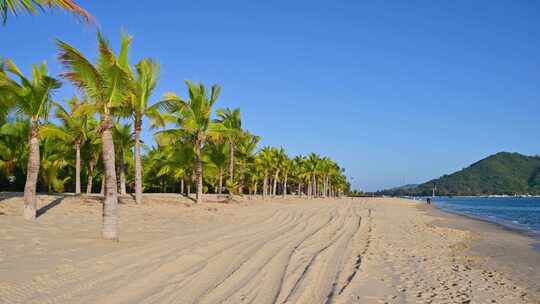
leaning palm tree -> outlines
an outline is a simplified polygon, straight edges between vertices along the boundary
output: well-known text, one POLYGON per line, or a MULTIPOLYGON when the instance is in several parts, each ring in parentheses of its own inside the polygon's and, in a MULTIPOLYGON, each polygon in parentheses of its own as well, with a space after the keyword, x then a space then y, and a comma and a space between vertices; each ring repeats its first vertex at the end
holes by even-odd
POLYGON ((149 99, 157 84, 159 73, 159 64, 151 59, 146 58, 140 61, 135 65, 136 74, 131 76, 133 83, 133 88, 128 101, 127 109, 134 122, 135 139, 135 200, 138 204, 142 203, 142 172, 141 149, 141 134, 144 117, 160 117, 155 108, 149 107, 148 103, 149 99))
POLYGON ((88 123, 91 118, 85 113, 79 110, 82 104, 76 96, 67 101, 69 107, 69 111, 65 109, 60 103, 54 103, 57 109, 56 113, 56 117, 61 121, 62 125, 60 126, 52 124, 48 124, 43 126, 40 132, 40 136, 55 138, 60 140, 67 145, 72 145, 75 150, 75 193, 80 195, 81 191, 81 148, 88 138, 88 134, 90 131, 88 123))
POLYGON ((88 99, 86 108, 89 113, 98 112, 101 120, 98 129, 101 136, 102 150, 102 156, 105 172, 105 198, 103 212, 103 221, 102 236, 106 239, 118 240, 118 202, 114 144, 112 135, 113 121, 113 113, 127 98, 131 88, 130 83, 129 73, 120 66, 118 58, 122 58, 126 56, 129 44, 122 38, 122 46, 118 57, 114 53, 107 42, 99 32, 98 34, 98 61, 94 66, 80 51, 68 44, 59 40, 57 42, 60 52, 59 57, 66 70, 62 75, 83 91, 88 99))
POLYGON ((216 112, 219 119, 216 121, 221 123, 224 131, 220 134, 227 140, 229 147, 229 182, 233 183, 234 179, 235 150, 235 144, 236 142, 242 134, 242 129, 240 109, 239 108, 232 110, 229 107, 224 109, 218 109, 216 112))
POLYGON ((221 88, 217 85, 212 86, 209 96, 207 90, 203 84, 195 84, 189 81, 186 81, 189 93, 189 99, 185 101, 173 93, 167 93, 162 100, 154 105, 155 108, 160 108, 164 113, 164 120, 174 124, 179 128, 160 131, 160 133, 169 133, 178 135, 187 138, 192 142, 195 156, 195 174, 197 191, 196 194, 196 203, 202 202, 203 182, 202 149, 207 141, 208 137, 212 137, 216 138, 222 131, 220 124, 211 120, 212 107, 218 98, 221 88))
POLYGON ((30 119, 31 125, 29 140, 29 154, 24 195, 24 210, 23 215, 25 219, 32 220, 36 218, 36 189, 40 165, 39 140, 39 133, 42 126, 47 120, 52 101, 52 95, 61 85, 58 80, 47 75, 46 64, 34 65, 32 69, 32 80, 27 79, 20 70, 13 62, 8 60, 0 70, 0 95, 15 103, 18 113, 30 119), (8 72, 19 78, 20 83, 9 78, 6 72, 8 72))
POLYGON ((88 12, 72 0, 0 0, 0 11, 2 22, 5 24, 7 20, 8 14, 17 15, 21 13, 25 13, 36 14, 39 10, 43 10, 46 8, 59 8, 64 9, 80 16, 88 23, 92 22, 93 18, 88 12))

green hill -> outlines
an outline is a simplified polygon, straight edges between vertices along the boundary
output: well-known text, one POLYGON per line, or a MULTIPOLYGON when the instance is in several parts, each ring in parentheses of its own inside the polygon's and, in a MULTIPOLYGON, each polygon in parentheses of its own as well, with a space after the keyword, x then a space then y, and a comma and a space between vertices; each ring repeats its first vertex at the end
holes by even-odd
POLYGON ((511 194, 540 194, 540 156, 527 156, 516 153, 500 152, 479 161, 460 171, 429 181, 414 188, 396 191, 390 190, 380 192, 384 194, 401 195, 431 195, 433 187, 437 187, 437 195, 470 195, 511 194))

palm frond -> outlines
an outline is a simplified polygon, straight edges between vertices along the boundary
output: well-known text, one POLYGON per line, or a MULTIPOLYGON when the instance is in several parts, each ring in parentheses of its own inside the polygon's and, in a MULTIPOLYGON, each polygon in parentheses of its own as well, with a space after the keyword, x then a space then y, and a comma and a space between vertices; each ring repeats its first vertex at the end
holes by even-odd
POLYGON ((58 58, 63 65, 68 70, 60 75, 71 81, 76 86, 85 92, 86 96, 87 96, 94 100, 103 100, 102 91, 104 85, 100 74, 97 70, 80 51, 68 44, 60 40, 57 40, 57 45, 60 51, 58 58))

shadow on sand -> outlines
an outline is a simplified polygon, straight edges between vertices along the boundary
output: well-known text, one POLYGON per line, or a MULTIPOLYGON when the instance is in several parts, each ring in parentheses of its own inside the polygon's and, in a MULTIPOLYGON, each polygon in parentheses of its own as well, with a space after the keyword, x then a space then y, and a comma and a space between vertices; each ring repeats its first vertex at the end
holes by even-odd
POLYGON ((38 218, 44 214, 51 209, 55 207, 61 203, 64 200, 65 196, 62 196, 57 198, 48 204, 44 206, 37 210, 36 217, 38 218))
POLYGON ((0 202, 4 200, 6 200, 15 197, 23 197, 23 193, 21 192, 1 192, 0 195, 0 202))

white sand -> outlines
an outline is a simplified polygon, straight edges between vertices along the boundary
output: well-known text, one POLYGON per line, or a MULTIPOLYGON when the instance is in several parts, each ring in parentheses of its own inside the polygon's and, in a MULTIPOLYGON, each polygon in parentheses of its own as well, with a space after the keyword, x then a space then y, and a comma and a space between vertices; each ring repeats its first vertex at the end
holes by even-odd
MULTIPOLYGON (((196 206, 171 194, 170 196, 147 196, 147 204, 140 206, 129 204, 121 205, 121 242, 113 243, 99 239, 101 205, 94 199, 67 198, 38 218, 37 223, 27 223, 18 214, 22 198, 12 198, 0 202, 0 303, 286 303, 493 303, 539 303, 536 299, 503 274, 491 271, 477 261, 483 257, 466 256, 465 250, 474 237, 470 232, 434 226, 432 217, 417 209, 414 203, 402 200, 382 199, 299 200, 249 201, 232 204, 206 203, 196 206)), ((55 198, 43 196, 39 206, 45 205, 55 198)))

